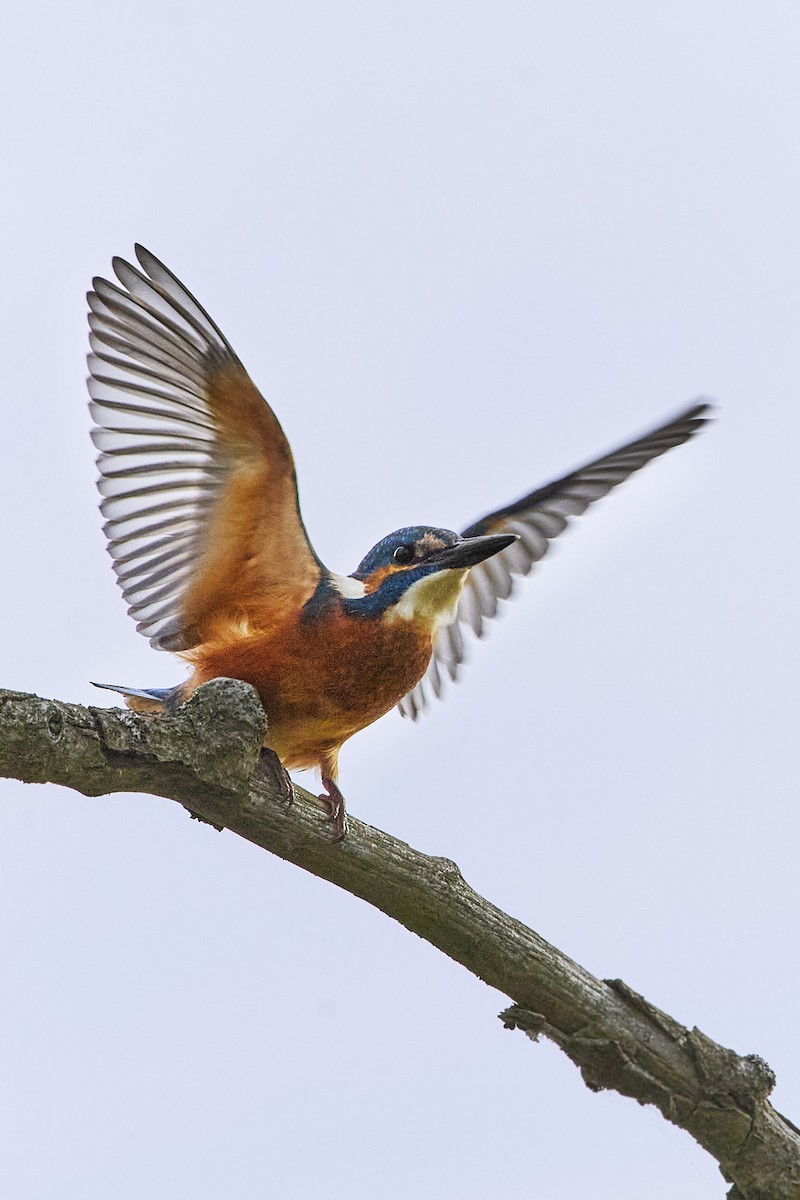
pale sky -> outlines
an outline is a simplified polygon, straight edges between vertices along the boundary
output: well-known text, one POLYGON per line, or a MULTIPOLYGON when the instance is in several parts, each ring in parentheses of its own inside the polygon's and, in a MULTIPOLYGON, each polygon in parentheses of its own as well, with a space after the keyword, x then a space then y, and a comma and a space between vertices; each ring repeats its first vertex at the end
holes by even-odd
MULTIPOLYGON (((379 537, 402 524, 458 527, 655 424, 701 394, 719 402, 715 426, 639 474, 580 520, 525 583, 446 700, 414 727, 393 713, 344 748, 341 781, 351 812, 428 852, 454 858, 471 884, 601 977, 620 977, 660 1007, 741 1053, 759 1052, 777 1072, 776 1106, 799 1122, 798 964, 797 447, 800 440, 799 10, 795 3, 368 2, 15 4, 6 19, 1 55, 6 419, 0 449, 3 571, 1 686, 103 705, 89 679, 162 686, 184 677, 180 662, 151 650, 126 614, 101 537, 85 389, 85 290, 139 239, 176 271, 219 324, 278 413, 295 450, 305 520, 320 556, 347 573, 379 537)), ((722 1198, 726 1188, 712 1160, 657 1114, 614 1095, 592 1095, 560 1051, 504 1031, 496 1015, 508 1002, 380 913, 235 838, 191 821, 172 801, 123 795, 103 799, 1 782, 0 1194, 19 1200, 258 1200, 262 1197, 659 1200, 722 1198)))

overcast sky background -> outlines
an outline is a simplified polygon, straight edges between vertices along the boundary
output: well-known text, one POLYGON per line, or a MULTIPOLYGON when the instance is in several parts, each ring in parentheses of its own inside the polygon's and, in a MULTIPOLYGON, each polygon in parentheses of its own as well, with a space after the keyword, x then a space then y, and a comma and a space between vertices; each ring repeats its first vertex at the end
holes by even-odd
MULTIPOLYGON (((669 1013, 742 1053, 759 1052, 777 1072, 776 1106, 799 1122, 798 961, 797 509, 800 247, 800 11, 795 3, 617 3, 145 2, 128 5, 13 5, 2 44, 4 422, 0 458, 2 686, 102 705, 90 678, 162 686, 184 677, 179 661, 152 651, 126 615, 100 532, 84 380, 86 287, 139 239, 167 262, 215 317, 279 415, 296 452, 305 521, 323 561, 347 572, 385 532, 415 522, 457 527, 653 425, 702 393, 719 400, 718 422, 701 437, 648 468, 583 517, 520 590, 447 699, 415 727, 392 714, 345 747, 341 782, 352 812, 428 852, 455 858, 470 883, 600 976, 621 977, 669 1013)), ((504 1031, 496 1016, 507 1001, 376 911, 155 797, 99 798, 3 782, 0 851, 0 1193, 16 1200, 250 1200, 270 1196, 573 1200, 707 1200, 726 1191, 713 1161, 656 1113, 614 1095, 592 1095, 560 1052, 504 1031)))

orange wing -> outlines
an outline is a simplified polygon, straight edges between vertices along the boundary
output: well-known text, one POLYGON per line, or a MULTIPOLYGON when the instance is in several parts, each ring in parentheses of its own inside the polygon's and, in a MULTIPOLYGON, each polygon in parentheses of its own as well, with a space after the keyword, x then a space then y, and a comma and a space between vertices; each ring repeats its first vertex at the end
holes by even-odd
POLYGON ((138 628, 156 648, 182 651, 217 638, 267 629, 292 607, 299 607, 313 594, 323 569, 308 539, 300 513, 294 464, 289 444, 275 414, 258 392, 223 334, 177 278, 142 246, 135 253, 144 273, 117 257, 112 264, 121 287, 97 278, 89 295, 91 401, 104 526, 117 578, 138 628))

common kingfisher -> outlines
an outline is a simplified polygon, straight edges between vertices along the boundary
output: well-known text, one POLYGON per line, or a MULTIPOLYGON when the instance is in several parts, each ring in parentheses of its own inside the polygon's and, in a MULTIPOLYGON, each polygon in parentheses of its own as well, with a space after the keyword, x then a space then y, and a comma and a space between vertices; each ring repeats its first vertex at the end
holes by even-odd
POLYGON ((173 689, 140 689, 99 685, 122 693, 131 709, 157 712, 187 699, 198 686, 216 677, 240 678, 256 687, 268 716, 267 748, 289 769, 319 767, 336 839, 345 835, 345 803, 337 784, 339 750, 347 739, 395 707, 415 720, 431 693, 441 696, 444 675, 455 681, 464 656, 465 628, 478 636, 512 590, 514 576, 525 576, 571 519, 651 460, 692 437, 704 422, 709 405, 697 402, 651 432, 490 513, 459 533, 433 526, 413 526, 394 531, 376 544, 350 575, 338 575, 323 564, 310 543, 301 517, 293 455, 279 421, 251 380, 221 330, 178 279, 151 253, 137 244, 138 268, 118 257, 112 262, 119 285, 97 277, 88 296, 90 329, 89 386, 105 533, 117 580, 139 629, 154 648, 176 652, 192 667, 189 680, 173 689))

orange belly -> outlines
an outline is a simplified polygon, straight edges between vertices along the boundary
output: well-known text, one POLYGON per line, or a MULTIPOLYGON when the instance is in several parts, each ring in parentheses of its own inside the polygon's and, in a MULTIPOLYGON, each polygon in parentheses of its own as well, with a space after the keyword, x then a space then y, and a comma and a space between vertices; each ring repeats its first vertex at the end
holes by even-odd
POLYGON ((389 711, 418 682, 427 667, 431 652, 431 636, 403 619, 387 623, 335 613, 318 623, 292 619, 268 634, 240 638, 227 644, 207 645, 193 649, 188 656, 195 670, 187 685, 187 695, 204 682, 223 676, 242 679, 257 688, 268 717, 267 745, 276 752, 287 769, 326 765, 335 777, 337 750, 347 739, 389 711))

